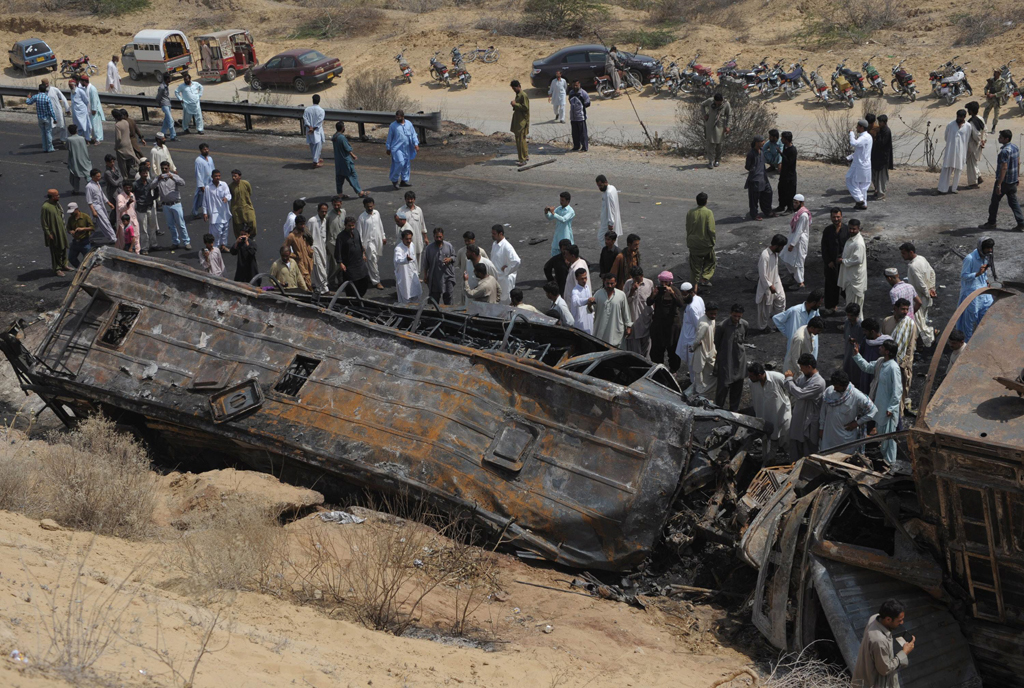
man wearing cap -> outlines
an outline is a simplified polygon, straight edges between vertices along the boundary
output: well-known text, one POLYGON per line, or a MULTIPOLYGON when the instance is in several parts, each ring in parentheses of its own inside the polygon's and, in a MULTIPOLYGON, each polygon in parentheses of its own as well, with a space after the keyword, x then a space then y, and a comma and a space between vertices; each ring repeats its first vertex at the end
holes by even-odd
POLYGON ((704 300, 696 294, 695 286, 689 282, 684 282, 680 287, 684 305, 681 330, 675 352, 681 362, 689 371, 693 357, 691 346, 696 339, 698 326, 706 310, 704 300))
POLYGON ((805 198, 801 193, 793 196, 793 204, 796 210, 790 221, 790 229, 785 250, 780 255, 780 261, 784 263, 800 288, 804 288, 804 268, 809 242, 809 234, 812 216, 805 204, 805 198))
POLYGON ((714 274, 716 265, 715 245, 716 241, 716 231, 714 214, 707 206, 708 196, 705 192, 701 192, 696 197, 697 206, 688 212, 686 218, 686 237, 692 281, 699 286, 712 286, 710 281, 714 274))
POLYGON ((64 213, 59 201, 59 192, 55 189, 48 189, 47 194, 47 199, 43 204, 41 212, 41 224, 44 235, 44 245, 49 248, 51 255, 51 266, 57 277, 64 277, 64 270, 68 269, 68 245, 64 222, 64 213))
POLYGON ((691 384, 687 392, 710 399, 715 398, 715 389, 717 381, 714 371, 716 360, 715 330, 718 307, 715 302, 707 302, 705 313, 699 320, 694 340, 690 346, 691 355, 690 366, 690 374, 691 384))
POLYGON ((68 260, 71 266, 77 269, 80 264, 79 258, 87 255, 92 249, 90 239, 95 227, 89 215, 81 211, 77 203, 69 203, 65 223, 67 232, 70 236, 70 245, 68 249, 68 260))
POLYGON ((753 220, 761 221, 764 216, 775 218, 776 214, 772 210, 772 190, 767 178, 767 169, 762 150, 764 140, 763 136, 757 135, 752 140, 750 149, 747 154, 745 166, 748 174, 744 187, 748 190, 749 218, 753 220), (759 205, 762 213, 757 213, 759 205))
POLYGON ((1002 77, 1001 69, 994 69, 992 78, 988 79, 984 91, 986 100, 983 115, 984 120, 988 123, 990 112, 994 110, 994 117, 991 121, 991 133, 996 133, 996 129, 999 117, 999 112, 1002 101, 1002 97, 1007 89, 1002 77))
POLYGON ((709 169, 719 166, 722 153, 723 137, 729 133, 729 125, 731 117, 731 106, 729 102, 724 100, 721 92, 716 92, 713 97, 706 100, 700 105, 705 125, 705 146, 709 169))
POLYGON ((847 156, 847 160, 851 162, 850 168, 846 176, 846 185, 855 203, 854 209, 861 210, 866 209, 867 191, 872 181, 871 166, 871 153, 873 145, 873 139, 867 131, 869 122, 861 118, 857 123, 855 130, 849 132, 849 142, 854 152, 847 156))
POLYGON ((915 316, 915 312, 921 307, 921 300, 918 295, 915 288, 908 282, 902 281, 897 269, 894 267, 884 269, 884 275, 887 281, 891 285, 890 294, 890 299, 893 304, 898 300, 902 298, 907 300, 910 304, 910 308, 908 314, 912 320, 915 316))
POLYGON ((681 362, 675 351, 681 328, 681 311, 685 306, 682 295, 673 286, 674 275, 669 271, 663 271, 658 276, 658 286, 652 295, 648 297, 647 304, 653 308, 650 327, 651 345, 650 357, 653 362, 666 364, 674 374, 679 369, 681 362), (669 360, 664 361, 667 353, 669 360))
POLYGON ((944 135, 945 145, 941 171, 938 184, 938 194, 957 193, 960 176, 966 165, 967 148, 971 135, 971 126, 966 122, 967 114, 966 110, 961 109, 956 112, 956 119, 947 125, 944 135))
POLYGON ((769 246, 762 251, 759 257, 757 267, 758 280, 755 298, 757 305, 757 316, 755 324, 757 329, 767 332, 771 325, 773 317, 785 310, 786 300, 784 288, 779 275, 778 264, 778 255, 787 245, 787 240, 784 235, 776 234, 772 238, 769 246))
POLYGON ((159 174, 162 162, 167 161, 170 165, 170 171, 176 173, 176 167, 172 158, 171 151, 165 144, 165 135, 162 131, 155 134, 155 141, 154 145, 151 149, 150 161, 152 165, 152 174, 159 174))

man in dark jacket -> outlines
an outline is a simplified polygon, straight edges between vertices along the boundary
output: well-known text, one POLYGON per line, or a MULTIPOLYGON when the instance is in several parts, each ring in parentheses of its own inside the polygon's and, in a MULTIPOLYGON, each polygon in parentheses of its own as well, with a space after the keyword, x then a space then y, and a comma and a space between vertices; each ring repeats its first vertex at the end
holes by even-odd
POLYGON ((772 191, 766 175, 767 168, 762 151, 764 140, 763 136, 758 135, 753 138, 750 149, 747 154, 745 166, 748 176, 744 186, 748 190, 749 212, 749 217, 753 220, 761 221, 764 216, 775 218, 776 214, 772 210, 772 191), (760 205, 761 213, 757 212, 760 205))
POLYGON ((237 256, 236 270, 234 280, 240 282, 249 283, 259 272, 256 257, 257 249, 255 239, 249 236, 250 228, 246 226, 241 229, 235 246, 230 249, 230 253, 237 256))
POLYGON ((347 216, 344 221, 344 229, 339 234, 336 240, 334 258, 338 262, 342 275, 342 282, 352 282, 345 292, 352 296, 365 294, 370 285, 369 273, 362 244, 359 233, 355 231, 356 221, 355 216, 347 216))
POLYGON ((681 367, 681 359, 675 352, 681 328, 681 311, 684 306, 682 295, 673 285, 674 275, 668 271, 664 271, 658 275, 659 284, 654 292, 647 300, 647 305, 653 307, 653 311, 650 329, 651 344, 650 359, 656 363, 663 363, 666 351, 669 359, 669 368, 674 374, 681 367))
POLYGON ((893 141, 891 131, 887 125, 888 117, 884 114, 877 117, 878 129, 875 135, 871 153, 872 180, 875 199, 884 199, 886 195, 886 189, 889 176, 889 170, 894 169, 893 141))
POLYGON ((843 222, 843 214, 841 208, 832 208, 830 215, 832 223, 824 227, 821 240, 821 252, 823 263, 825 283, 824 288, 824 310, 821 315, 832 315, 839 301, 840 291, 838 281, 840 264, 839 259, 849 235, 848 228, 843 222))
POLYGON ((797 191, 797 174, 796 170, 797 158, 797 149, 793 143, 793 135, 791 131, 783 131, 781 135, 783 146, 778 185, 779 202, 774 212, 786 212, 791 213, 795 212, 793 205, 793 198, 797 191))

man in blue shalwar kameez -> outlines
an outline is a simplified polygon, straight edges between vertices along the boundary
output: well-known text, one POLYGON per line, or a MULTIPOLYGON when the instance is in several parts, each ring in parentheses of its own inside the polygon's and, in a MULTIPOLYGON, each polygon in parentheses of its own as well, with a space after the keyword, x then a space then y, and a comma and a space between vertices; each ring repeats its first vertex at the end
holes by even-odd
POLYGON ((389 175, 390 180, 396 189, 400 186, 410 186, 411 162, 416 156, 419 146, 418 138, 413 125, 405 119, 404 110, 397 110, 395 122, 390 124, 386 143, 386 151, 392 160, 389 175))

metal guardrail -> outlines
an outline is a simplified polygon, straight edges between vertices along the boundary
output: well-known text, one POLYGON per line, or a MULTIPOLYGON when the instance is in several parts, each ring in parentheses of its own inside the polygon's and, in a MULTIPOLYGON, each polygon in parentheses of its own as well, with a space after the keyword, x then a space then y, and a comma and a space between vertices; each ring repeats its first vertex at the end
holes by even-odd
MULTIPOLYGON (((246 130, 252 130, 252 117, 266 117, 298 120, 301 135, 305 133, 302 123, 303 106, 285 106, 253 104, 246 101, 235 102, 202 100, 201 105, 203 112, 210 112, 243 115, 246 130)), ((356 110, 325 109, 326 121, 343 121, 357 124, 360 140, 366 140, 365 124, 390 124, 394 119, 394 113, 356 110)), ((100 100, 102 104, 135 107, 140 108, 143 121, 149 121, 149 109, 157 109, 157 118, 162 116, 153 96, 141 94, 137 95, 108 93, 100 92, 100 100)), ((406 114, 406 119, 416 127, 421 143, 426 144, 426 130, 441 131, 441 112, 422 113, 406 114)), ((4 96, 27 98, 37 92, 37 87, 0 86, 0 109, 5 108, 4 96)), ((172 99, 172 109, 181 110, 181 103, 172 99)), ((63 91, 66 97, 70 98, 70 92, 63 91)))

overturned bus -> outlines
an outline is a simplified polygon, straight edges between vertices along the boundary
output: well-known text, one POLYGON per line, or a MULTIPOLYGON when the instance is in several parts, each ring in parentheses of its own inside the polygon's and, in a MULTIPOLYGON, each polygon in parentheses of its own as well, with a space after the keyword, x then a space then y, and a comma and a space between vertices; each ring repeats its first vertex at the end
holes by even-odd
POLYGON ((464 511, 522 550, 568 565, 618 571, 641 563, 652 549, 691 468, 725 464, 750 454, 763 426, 755 418, 687 405, 674 378, 664 367, 545 318, 515 315, 507 320, 445 310, 432 303, 406 308, 337 294, 323 305, 209 275, 179 264, 102 247, 84 261, 56 317, 49 323, 16 323, 0 341, 26 392, 36 393, 66 425, 96 411, 137 427, 157 446, 182 457, 210 453, 277 474, 285 464, 375 490, 406 492, 448 509, 464 511))
POLYGON ((899 677, 904 688, 1024 687, 1024 351, 1024 296, 1009 290, 987 289, 996 299, 963 352, 932 395, 944 346, 964 305, 952 317, 937 345, 915 423, 906 435, 912 475, 880 474, 860 457, 841 454, 806 457, 792 466, 762 469, 741 500, 751 516, 737 545, 740 558, 759 572, 752 605, 752 621, 773 646, 794 652, 823 639, 832 641, 852 670, 866 623, 887 597, 901 598, 906 607, 906 638, 917 636, 917 646, 899 677))

